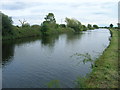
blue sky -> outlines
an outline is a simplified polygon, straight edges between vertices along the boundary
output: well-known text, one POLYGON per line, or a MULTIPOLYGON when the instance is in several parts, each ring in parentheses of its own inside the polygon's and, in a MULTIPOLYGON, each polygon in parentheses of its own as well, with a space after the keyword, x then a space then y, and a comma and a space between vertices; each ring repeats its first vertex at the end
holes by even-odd
POLYGON ((65 17, 72 18, 74 18, 78 20, 83 24, 87 25, 88 23, 92 24, 96 24, 100 26, 107 26, 111 23, 113 23, 116 27, 118 20, 118 1, 120 0, 2 0, 1 3, 0 11, 1 11, 6 14, 12 17, 13 20, 15 25, 20 25, 19 19, 21 20, 25 19, 26 21, 32 25, 35 24, 39 24, 39 25, 44 21, 44 17, 49 13, 54 13, 57 23, 62 24, 60 23, 65 23, 64 21, 65 17))

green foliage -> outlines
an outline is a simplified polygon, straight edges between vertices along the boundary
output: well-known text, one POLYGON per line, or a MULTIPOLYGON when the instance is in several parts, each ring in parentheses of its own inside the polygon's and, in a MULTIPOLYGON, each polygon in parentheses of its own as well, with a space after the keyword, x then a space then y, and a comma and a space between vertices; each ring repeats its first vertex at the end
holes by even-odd
POLYGON ((81 54, 80 53, 76 53, 71 56, 72 58, 73 56, 77 56, 77 58, 76 59, 80 60, 80 61, 78 61, 77 65, 79 65, 80 63, 84 63, 85 64, 89 62, 91 63, 91 68, 93 68, 94 59, 96 59, 95 57, 94 59, 91 56, 89 53, 81 54), (81 60, 82 59, 82 60, 81 60))
POLYGON ((75 32, 79 32, 81 30, 82 26, 82 25, 78 20, 74 19, 66 18, 65 21, 67 23, 67 27, 73 28, 75 31, 75 32))
POLYGON ((113 28, 113 24, 109 24, 111 25, 108 27, 113 28))
POLYGON ((88 26, 87 28, 86 26, 81 24, 81 22, 79 22, 79 21, 75 19, 71 19, 67 18, 65 20, 67 24, 68 25, 62 24, 60 24, 60 25, 56 23, 55 17, 53 13, 48 13, 44 19, 46 20, 40 25, 42 26, 36 25, 29 26, 31 25, 25 21, 27 20, 23 19, 25 20, 19 20, 19 21, 21 24, 21 26, 16 25, 18 26, 16 26, 12 25, 13 22, 11 17, 9 17, 6 15, 1 13, 2 15, 2 27, 3 25, 2 30, 3 30, 2 32, 3 40, 8 39, 12 39, 26 37, 34 36, 43 35, 49 35, 61 33, 72 32, 78 32, 88 30, 88 28, 89 26, 89 29, 93 29, 92 26, 88 25, 88 26))
POLYGON ((39 25, 32 25, 31 28, 39 30, 41 29, 41 26, 39 25))
POLYGON ((24 23, 26 24, 22 25, 22 27, 30 27, 30 24, 28 23, 24 23))
POLYGON ((60 85, 59 80, 54 80, 50 81, 48 84, 47 82, 47 87, 50 88, 60 88, 60 85))
POLYGON ((52 33, 52 32, 56 32, 58 25, 54 23, 49 23, 48 21, 44 21, 41 25, 41 31, 44 35, 48 35, 52 33))
POLYGON ((71 32, 72 31, 73 33, 73 30, 67 27, 66 26, 65 24, 61 24, 59 25, 58 23, 57 25, 54 17, 54 14, 50 13, 45 17, 45 21, 41 24, 41 31, 43 35, 48 35, 61 33, 66 32, 71 32))
POLYGON ((88 78, 87 78, 85 82, 86 82, 87 88, 119 88, 119 83, 118 78, 119 80, 118 67, 118 53, 119 55, 118 45, 119 41, 118 40, 119 36, 118 34, 120 31, 118 31, 114 29, 110 29, 110 30, 112 33, 112 38, 109 46, 98 59, 94 62, 94 66, 91 73, 90 73, 88 78))
POLYGON ((12 27, 13 27, 12 24, 13 23, 12 18, 2 13, 1 12, 0 14, 2 14, 2 35, 5 36, 10 35, 8 34, 12 35, 13 34, 12 27))
POLYGON ((76 86, 74 87, 79 88, 86 88, 86 84, 85 83, 86 77, 78 77, 75 82, 75 84, 76 86))
POLYGON ((47 22, 52 23, 56 23, 56 21, 53 13, 48 13, 48 16, 47 14, 45 18, 44 18, 47 22))
POLYGON ((66 25, 65 24, 61 24, 58 26, 65 28, 66 28, 66 25))
POLYGON ((92 25, 90 23, 89 25, 88 23, 87 28, 91 30, 92 29, 93 29, 92 25))
POLYGON ((97 25, 93 25, 93 28, 98 29, 99 27, 97 25))
POLYGON ((56 24, 56 19, 55 21, 54 14, 52 13, 48 13, 50 14, 46 15, 45 20, 41 25, 41 31, 44 35, 48 35, 53 31, 55 31, 58 27, 60 25, 56 24))
POLYGON ((13 35, 10 35, 10 34, 6 36, 3 36, 3 40, 9 39, 13 39, 27 37, 36 36, 40 36, 41 34, 40 30, 40 26, 38 27, 23 27, 13 26, 12 32, 13 30, 13 35))
POLYGON ((85 31, 89 29, 84 25, 82 25, 82 30, 85 31))

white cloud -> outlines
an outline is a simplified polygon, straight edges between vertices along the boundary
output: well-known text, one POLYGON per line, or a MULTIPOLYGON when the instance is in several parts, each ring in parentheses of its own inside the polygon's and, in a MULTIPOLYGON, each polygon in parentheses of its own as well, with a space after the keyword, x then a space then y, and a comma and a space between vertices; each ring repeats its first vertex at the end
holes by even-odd
POLYGON ((33 0, 2 0, 1 2, 3 6, 1 10, 2 10, 2 12, 10 16, 12 16, 15 23, 15 24, 19 24, 18 20, 21 19, 25 18, 31 24, 40 24, 44 19, 45 15, 51 12, 55 14, 55 17, 58 23, 61 23, 61 18, 63 22, 63 19, 66 17, 75 18, 82 22, 82 23, 86 24, 88 23, 102 25, 108 25, 111 23, 116 24, 118 19, 117 12, 118 4, 117 4, 119 0, 84 0, 34 0, 34 3, 33 0), (20 6, 20 2, 22 5, 22 2, 24 6, 21 5, 21 7, 18 8, 17 6, 19 5, 20 6), (14 8, 15 7, 17 8, 14 8))

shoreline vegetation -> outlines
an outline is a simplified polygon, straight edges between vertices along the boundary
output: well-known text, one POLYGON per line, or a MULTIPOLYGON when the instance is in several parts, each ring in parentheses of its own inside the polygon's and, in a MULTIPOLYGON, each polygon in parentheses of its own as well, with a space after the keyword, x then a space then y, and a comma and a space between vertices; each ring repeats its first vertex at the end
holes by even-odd
POLYGON ((111 36, 112 36, 111 39, 110 45, 106 48, 102 55, 94 62, 94 65, 92 69, 92 72, 85 77, 80 79, 80 81, 78 78, 77 83, 79 84, 78 87, 81 88, 118 88, 119 86, 119 75, 118 70, 119 72, 118 68, 119 70, 118 65, 119 65, 118 56, 119 52, 118 48, 118 44, 119 42, 120 43, 119 41, 118 43, 118 38, 119 38, 118 33, 120 34, 120 31, 119 30, 111 29, 110 28, 111 36), (82 86, 80 85, 82 82, 82 86))
POLYGON ((2 14, 2 40, 10 40, 23 38, 28 37, 42 36, 46 36, 55 34, 66 33, 80 33, 78 32, 89 30, 96 29, 100 28, 96 25, 93 25, 89 24, 86 26, 82 24, 81 23, 81 22, 73 18, 67 18, 66 16, 65 20, 66 24, 57 24, 55 18, 55 17, 53 13, 48 13, 48 15, 46 15, 44 19, 46 20, 44 21, 39 25, 30 25, 24 18, 23 22, 22 20, 19 20, 19 21, 21 25, 22 26, 15 25, 17 26, 13 25, 13 23, 12 18, 2 13, 1 12, 0 14, 2 14))

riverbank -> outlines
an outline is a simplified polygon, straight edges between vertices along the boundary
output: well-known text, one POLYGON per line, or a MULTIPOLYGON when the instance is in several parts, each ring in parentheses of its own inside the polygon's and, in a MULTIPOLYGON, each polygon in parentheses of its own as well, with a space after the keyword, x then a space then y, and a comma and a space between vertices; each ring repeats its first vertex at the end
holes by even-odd
MULTIPOLYGON (((38 26, 30 27, 32 26, 26 27, 18 27, 14 26, 13 29, 13 34, 9 34, 5 36, 2 36, 2 40, 10 40, 19 39, 33 37, 38 37, 39 35, 39 37, 43 36, 43 34, 40 29, 41 29, 41 27, 37 25, 38 26)), ((59 34, 64 33, 69 33, 74 32, 74 30, 70 28, 57 28, 59 29, 55 30, 54 29, 47 32, 47 35, 59 34)))
POLYGON ((108 47, 98 59, 99 60, 96 60, 92 71, 88 77, 89 78, 85 79, 84 84, 85 82, 85 88, 118 88, 118 76, 119 78, 118 69, 118 40, 119 36, 118 38, 118 33, 120 33, 120 31, 118 31, 114 29, 110 29, 110 30, 112 34, 112 36, 110 44, 108 47))
POLYGON ((41 36, 40 27, 41 26, 29 27, 31 26, 27 27, 21 27, 13 26, 12 29, 12 34, 8 34, 4 36, 2 36, 2 40, 10 40, 17 39, 26 38, 30 37, 41 36))

